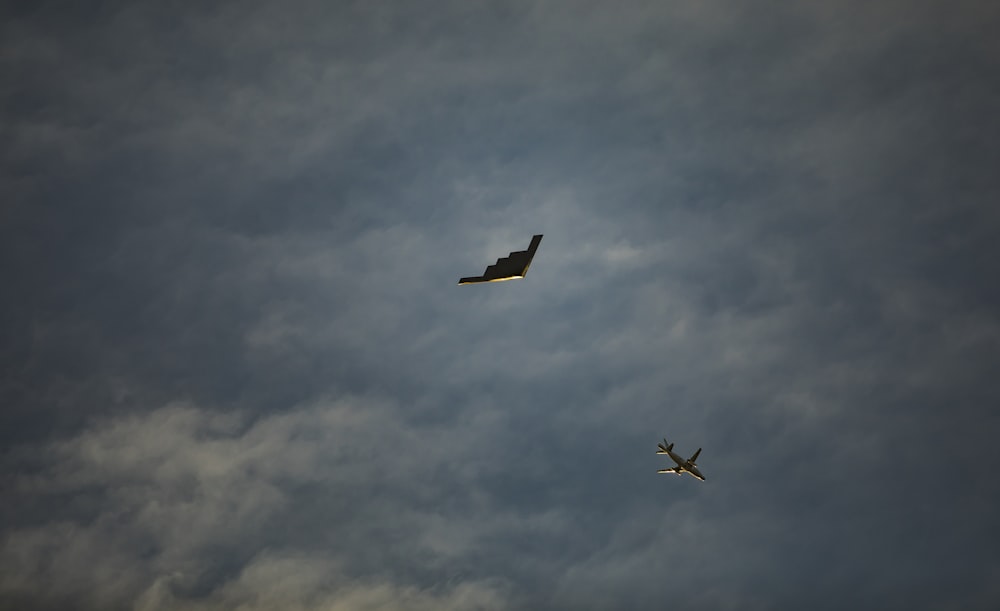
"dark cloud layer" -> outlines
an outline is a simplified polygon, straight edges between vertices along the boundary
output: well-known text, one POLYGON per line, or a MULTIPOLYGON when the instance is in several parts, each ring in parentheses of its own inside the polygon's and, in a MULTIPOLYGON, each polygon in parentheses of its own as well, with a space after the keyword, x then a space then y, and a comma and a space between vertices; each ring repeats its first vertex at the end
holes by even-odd
POLYGON ((668 605, 677 608, 994 608, 1000 602, 997 503, 1000 344, 998 123, 999 11, 986 2, 848 2, 823 7, 713 2, 558 3, 328 3, 217 3, 208 9, 107 2, 85 8, 14 2, 0 20, 0 262, 5 298, 0 301, 1 494, 0 607, 23 609, 597 609, 668 605), (527 279, 490 286, 454 286, 539 232, 546 235, 527 279), (665 434, 685 453, 700 447, 705 482, 656 475, 655 442, 665 434))

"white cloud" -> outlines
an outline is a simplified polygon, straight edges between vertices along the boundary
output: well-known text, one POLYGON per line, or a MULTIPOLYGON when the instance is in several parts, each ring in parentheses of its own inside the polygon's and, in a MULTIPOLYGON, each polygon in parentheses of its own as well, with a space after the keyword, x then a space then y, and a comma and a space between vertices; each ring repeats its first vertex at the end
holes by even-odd
POLYGON ((503 588, 490 581, 470 582, 425 589, 370 579, 350 579, 338 564, 325 556, 263 553, 243 568, 239 575, 198 600, 191 600, 173 593, 173 586, 182 577, 169 575, 160 577, 137 599, 134 609, 141 611, 218 609, 265 610, 279 608, 291 611, 418 610, 494 610, 510 608, 503 588))
MULTIPOLYGON (((376 401, 356 398, 323 402, 255 420, 245 413, 218 413, 187 404, 173 404, 142 414, 100 421, 75 437, 23 452, 35 453, 33 474, 17 476, 12 493, 19 499, 94 498, 89 519, 34 518, 35 525, 9 529, 0 548, 0 591, 59 602, 75 598, 81 606, 118 606, 135 599, 138 609, 211 607, 272 608, 280 602, 288 609, 349 608, 504 608, 502 588, 481 579, 432 588, 391 580, 392 568, 403 555, 418 555, 438 571, 496 528, 486 519, 451 523, 440 513, 448 503, 465 501, 451 489, 461 482, 473 498, 483 461, 474 455, 496 446, 479 428, 490 423, 480 417, 450 425, 415 429, 400 420, 398 409, 376 401), (291 537, 312 550, 282 551, 282 538, 266 536, 266 530, 291 527, 307 529, 291 537), (254 557, 235 578, 219 580, 218 571, 248 554, 254 557), (361 581, 348 576, 369 570, 353 561, 356 551, 383 567, 361 581), (395 521, 393 539, 386 539, 381 522, 395 521), (192 588, 203 593, 196 604, 191 597, 192 588)), ((479 508, 490 513, 482 497, 479 508)))

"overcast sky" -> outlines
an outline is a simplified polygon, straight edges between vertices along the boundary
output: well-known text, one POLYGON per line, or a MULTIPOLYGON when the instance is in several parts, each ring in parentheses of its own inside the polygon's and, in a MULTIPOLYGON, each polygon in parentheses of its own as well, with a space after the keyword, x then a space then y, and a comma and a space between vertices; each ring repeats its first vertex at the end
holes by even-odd
POLYGON ((991 1, 876 0, 817 3, 678 0, 640 2, 354 2, 235 2, 6 3, 0 24, 0 609, 486 610, 675 609, 997 609, 1000 604, 1000 280, 1000 6, 991 1), (508 283, 456 286, 540 233, 545 235, 527 278, 508 283), (685 456, 698 449, 705 481, 655 473, 669 464, 653 452, 664 436, 685 456))

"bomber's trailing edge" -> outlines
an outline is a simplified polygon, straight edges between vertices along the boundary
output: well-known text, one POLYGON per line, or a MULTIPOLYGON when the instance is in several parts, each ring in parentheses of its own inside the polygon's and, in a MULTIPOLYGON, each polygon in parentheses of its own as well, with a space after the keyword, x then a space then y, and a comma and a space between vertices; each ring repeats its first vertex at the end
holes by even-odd
POLYGON ((698 469, 695 462, 701 451, 700 447, 690 458, 686 460, 679 455, 673 452, 674 443, 668 443, 665 438, 662 443, 658 443, 658 449, 657 454, 667 454, 678 466, 671 468, 658 470, 657 473, 673 473, 680 475, 684 473, 688 473, 701 481, 705 481, 705 479, 698 469))
POLYGON ((523 278, 526 274, 544 234, 533 235, 528 250, 511 252, 507 257, 500 258, 494 265, 488 266, 482 276, 464 277, 459 280, 458 285, 478 283, 503 281, 518 278, 523 278))

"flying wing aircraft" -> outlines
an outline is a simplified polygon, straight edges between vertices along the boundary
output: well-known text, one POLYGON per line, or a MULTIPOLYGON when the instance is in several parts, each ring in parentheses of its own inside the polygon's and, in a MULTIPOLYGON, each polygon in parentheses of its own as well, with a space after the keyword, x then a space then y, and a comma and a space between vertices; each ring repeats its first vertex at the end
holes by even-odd
POLYGON ((696 466, 696 461, 701 451, 700 447, 690 458, 686 460, 679 455, 673 452, 674 443, 668 443, 665 438, 662 443, 658 443, 658 449, 657 454, 667 454, 678 466, 671 468, 658 470, 657 473, 673 473, 680 475, 686 472, 703 482, 705 479, 696 466))
POLYGON ((523 278, 526 274, 542 238, 543 234, 533 235, 528 250, 511 252, 507 257, 500 258, 494 265, 488 266, 482 276, 470 277, 464 277, 459 280, 459 285, 477 283, 504 281, 516 278, 523 278))

